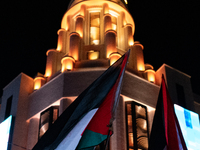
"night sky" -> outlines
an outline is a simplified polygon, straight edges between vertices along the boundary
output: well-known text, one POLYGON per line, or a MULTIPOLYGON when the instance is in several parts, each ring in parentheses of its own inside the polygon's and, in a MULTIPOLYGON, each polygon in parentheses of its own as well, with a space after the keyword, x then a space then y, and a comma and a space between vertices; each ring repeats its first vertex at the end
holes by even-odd
MULTIPOLYGON (((153 64, 155 71, 164 63, 169 65, 191 76, 192 87, 194 92, 200 95, 200 65, 199 61, 200 57, 200 20, 199 18, 200 14, 198 1, 193 2, 183 0, 179 2, 172 2, 160 1, 158 2, 146 0, 129 0, 128 9, 134 18, 136 28, 134 36, 135 41, 139 41, 144 47, 144 55, 145 63, 153 64)), ((34 78, 38 71, 43 74, 45 73, 46 57, 46 50, 57 47, 57 32, 60 28, 62 17, 67 10, 68 6, 69 0, 50 1, 43 1, 42 2, 34 1, 7 1, 1 2, 0 7, 0 69, 0 88, 2 89, 20 73, 22 72, 34 78)), ((0 96, 2 95, 2 90, 0 90, 0 96)))

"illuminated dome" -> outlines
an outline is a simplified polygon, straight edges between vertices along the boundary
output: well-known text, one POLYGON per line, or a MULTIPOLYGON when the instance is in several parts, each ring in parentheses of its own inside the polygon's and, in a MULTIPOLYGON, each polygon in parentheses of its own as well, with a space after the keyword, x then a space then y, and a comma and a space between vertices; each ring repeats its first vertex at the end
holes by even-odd
MULTIPOLYGON (((68 9, 71 7, 72 7, 77 4, 81 2, 88 1, 103 1, 101 0, 71 0, 69 4, 68 9)), ((111 1, 120 5, 125 8, 126 8, 126 4, 124 4, 128 1, 126 0, 103 0, 106 1, 111 1), (125 3, 125 1, 126 1, 126 2, 125 3)))
MULTIPOLYGON (((127 0, 71 0, 68 6, 68 10, 66 12, 63 16, 61 24, 61 28, 64 29, 68 30, 70 25, 68 24, 67 23, 70 16, 75 16, 80 15, 86 18, 87 20, 86 9, 90 12, 100 10, 104 11, 104 14, 108 13, 111 14, 116 17, 120 16, 123 12, 123 17, 124 21, 122 26, 128 25, 132 25, 132 33, 136 32, 135 31, 135 24, 133 19, 126 6, 127 6, 127 0), (79 11, 80 10, 82 11, 79 11)), ((70 18, 73 19, 77 17, 75 17, 70 18)))
MULTIPOLYGON (((61 23, 61 28, 58 32, 58 37, 57 52, 65 54, 71 57, 75 60, 68 58, 63 58, 61 62, 63 66, 58 68, 64 70, 70 70, 77 69, 77 62, 82 65, 86 61, 92 60, 91 63, 95 60, 103 61, 109 59, 109 66, 114 62, 129 49, 134 47, 134 40, 135 24, 133 19, 127 8, 127 0, 71 0, 69 4, 68 9, 63 16, 61 23)), ((141 44, 136 44, 135 50, 139 59, 135 61, 137 59, 133 58, 129 61, 131 68, 140 71, 144 71, 143 53, 141 44), (140 54, 137 52, 140 51, 140 54)), ((52 55, 57 55, 52 52, 52 55)), ((56 70, 51 73, 55 73, 56 70)))

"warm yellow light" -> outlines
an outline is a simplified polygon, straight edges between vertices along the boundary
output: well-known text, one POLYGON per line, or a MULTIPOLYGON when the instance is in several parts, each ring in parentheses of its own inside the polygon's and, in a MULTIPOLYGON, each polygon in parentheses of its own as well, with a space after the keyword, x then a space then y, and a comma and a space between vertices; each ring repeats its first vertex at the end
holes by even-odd
POLYGON ((111 15, 111 19, 112 25, 111 23, 112 29, 116 31, 117 27, 117 19, 119 15, 120 14, 115 11, 109 10, 109 14, 111 15))
POLYGON ((40 88, 41 87, 41 83, 38 81, 36 82, 35 82, 34 86, 34 90, 36 90, 40 88))
POLYGON ((61 51, 61 47, 62 47, 60 43, 57 45, 57 49, 55 50, 60 51, 61 51))
POLYGON ((131 41, 129 41, 129 46, 133 46, 134 44, 133 40, 131 41))
POLYGON ((79 50, 80 36, 77 32, 72 32, 70 35, 70 43, 69 56, 72 56, 75 60, 79 60, 79 50))
POLYGON ((62 65, 62 70, 60 71, 64 72, 66 70, 72 70, 73 68, 73 64, 75 61, 72 57, 66 56, 68 57, 64 57, 61 61, 62 65))
POLYGON ((107 26, 106 28, 105 26, 105 31, 112 29, 111 27, 107 26))
POLYGON ((50 77, 52 73, 51 69, 50 68, 46 68, 45 77, 50 77))
POLYGON ((143 51, 144 47, 144 46, 137 41, 134 42, 134 43, 136 46, 140 46, 142 49, 143 51))
POLYGON ((137 69, 138 67, 138 71, 144 71, 145 69, 143 64, 138 64, 137 69))
POLYGON ((79 59, 78 52, 74 52, 72 56, 73 56, 75 60, 78 60, 79 59))
POLYGON ((100 44, 99 43, 99 40, 93 40, 93 44, 96 45, 100 44))
POLYGON ((128 42, 128 44, 127 42, 128 46, 133 46, 134 45, 133 34, 132 30, 133 26, 132 24, 126 24, 125 28, 126 30, 126 34, 128 42))
POLYGON ((83 36, 82 30, 80 29, 76 29, 76 32, 80 35, 81 39, 83 36))
POLYGON ((86 5, 81 5, 80 15, 85 16, 85 13, 86 5))
POLYGON ((105 3, 103 4, 104 10, 104 14, 110 13, 109 12, 109 7, 107 3, 105 3))
POLYGON ((47 57, 50 52, 55 52, 57 50, 53 49, 51 49, 46 52, 47 57))
POLYGON ((77 16, 76 17, 76 31, 80 36, 82 39, 83 35, 83 21, 84 17, 80 15, 79 15, 77 16))
POLYGON ((155 68, 153 66, 149 64, 145 64, 145 70, 150 70, 148 69, 152 70, 155 68))
POLYGON ((128 115, 128 119, 127 117, 128 121, 128 126, 132 126, 132 115, 128 115))
POLYGON ((60 51, 61 51, 63 47, 63 42, 65 41, 63 41, 65 37, 66 31, 65 29, 59 29, 57 33, 58 35, 57 49, 55 50, 60 51))
POLYGON ((67 32, 69 30, 69 26, 67 22, 65 29, 67 32))
POLYGON ((90 44, 97 44, 97 42, 95 43, 93 43, 93 41, 96 42, 93 40, 100 40, 100 12, 93 12, 93 10, 90 10, 90 44))
POLYGON ((88 52, 88 59, 90 60, 94 60, 99 58, 99 52, 98 51, 94 51, 92 50, 88 52))
POLYGON ((99 43, 99 28, 97 27, 90 27, 90 35, 92 40, 92 44, 98 45, 99 43))
POLYGON ((116 24, 112 24, 112 29, 115 30, 117 29, 117 25, 116 24))
POLYGON ((152 76, 153 77, 149 77, 149 81, 154 83, 155 82, 155 78, 152 76))
POLYGON ((93 8, 99 11, 100 11, 103 5, 104 5, 104 14, 106 14, 110 12, 109 10, 113 10, 119 14, 122 12, 126 13, 125 14, 124 20, 126 20, 126 23, 129 23, 133 25, 133 27, 132 29, 134 34, 135 26, 133 19, 131 15, 126 8, 126 7, 123 6, 118 4, 119 3, 115 3, 112 1, 107 1, 101 0, 103 1, 98 0, 92 1, 92 2, 88 0, 86 1, 77 1, 76 5, 73 5, 73 7, 70 7, 66 13, 64 15, 61 24, 61 28, 66 28, 67 24, 67 16, 72 16, 76 15, 78 9, 79 11, 82 5, 86 5, 88 10, 91 12, 91 8, 93 8))
POLYGON ((105 32, 108 30, 112 29, 112 19, 110 14, 108 13, 109 14, 105 14, 104 17, 104 24, 105 32))
POLYGON ((34 80, 34 90, 37 90, 44 84, 45 80, 43 77, 36 77, 34 80))
POLYGON ((143 129, 147 130, 145 129, 147 129, 147 125, 146 120, 143 125, 143 129))
POLYGON ((70 27, 70 23, 71 17, 72 16, 68 15, 66 17, 66 23, 65 21, 66 25, 66 26, 62 28, 65 29, 67 31, 68 31, 70 27))
POLYGON ((112 30, 108 30, 107 32, 106 30, 105 37, 106 53, 106 57, 109 58, 111 54, 112 53, 113 53, 117 52, 116 45, 116 34, 117 36, 116 31, 112 30))
POLYGON ((128 4, 128 1, 126 0, 123 1, 127 4, 128 4))
POLYGON ((114 11, 110 9, 109 10, 109 14, 113 15, 112 16, 117 18, 119 15, 119 14, 116 10, 114 11))
POLYGON ((129 147, 133 147, 133 133, 129 133, 128 135, 129 143, 129 147))
POLYGON ((155 83, 155 71, 153 70, 149 69, 145 71, 147 75, 147 80, 153 83, 155 83))
POLYGON ((109 58, 110 56, 110 65, 114 64, 121 56, 119 53, 113 53, 111 54, 110 54, 109 58))
POLYGON ((110 55, 113 51, 111 50, 113 49, 108 47, 107 50, 107 57, 108 59, 110 55))
POLYGON ((124 26, 128 23, 124 20, 123 23, 124 26))

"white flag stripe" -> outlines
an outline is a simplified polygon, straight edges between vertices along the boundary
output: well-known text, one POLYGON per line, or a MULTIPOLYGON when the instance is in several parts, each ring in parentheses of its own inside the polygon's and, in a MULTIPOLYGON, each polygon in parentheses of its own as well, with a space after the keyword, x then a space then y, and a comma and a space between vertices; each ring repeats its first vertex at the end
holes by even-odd
POLYGON ((95 114, 97 112, 98 108, 97 108, 95 109, 94 109, 87 113, 74 127, 58 146, 56 149, 57 150, 75 150, 75 149, 77 146, 81 138, 81 135, 89 123, 92 118, 95 114))

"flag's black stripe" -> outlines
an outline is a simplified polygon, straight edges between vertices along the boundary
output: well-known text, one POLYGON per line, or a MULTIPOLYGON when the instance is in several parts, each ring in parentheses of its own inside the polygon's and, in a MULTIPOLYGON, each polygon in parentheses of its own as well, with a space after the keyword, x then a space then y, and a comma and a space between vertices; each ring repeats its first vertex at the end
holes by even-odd
POLYGON ((164 116, 163 100, 162 89, 162 84, 161 86, 156 107, 154 118, 152 126, 152 128, 149 141, 149 149, 147 150, 163 150, 166 145, 167 145, 166 140, 165 133, 164 116))
POLYGON ((115 64, 110 67, 95 81, 83 92, 79 95, 75 101, 67 108, 55 122, 51 127, 42 137, 34 147, 33 150, 54 150, 65 137, 86 113, 95 108, 98 108, 112 87, 115 83, 119 75, 121 69, 121 65, 125 56, 124 54, 115 64))

